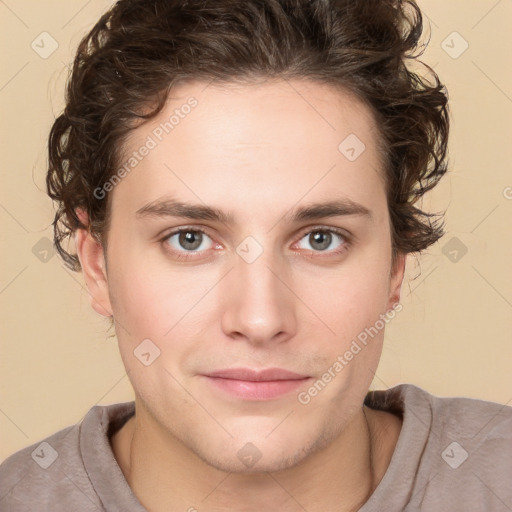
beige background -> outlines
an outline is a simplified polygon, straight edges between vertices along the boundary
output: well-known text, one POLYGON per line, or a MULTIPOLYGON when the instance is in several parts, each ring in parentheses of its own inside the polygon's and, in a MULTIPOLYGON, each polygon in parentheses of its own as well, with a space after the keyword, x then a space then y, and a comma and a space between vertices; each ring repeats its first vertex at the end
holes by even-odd
MULTIPOLYGON (((434 210, 447 209, 447 235, 419 258, 409 258, 408 275, 402 289, 403 310, 387 328, 385 348, 372 388, 386 388, 408 381, 441 396, 469 396, 512 405, 512 236, 511 110, 512 98, 510 63, 512 4, 511 0, 424 0, 419 3, 431 21, 431 41, 424 58, 439 73, 449 89, 452 111, 451 172, 423 205, 434 210)), ((0 268, 1 347, 0 370, 0 461, 9 454, 71 424, 77 423, 93 405, 132 400, 134 396, 119 355, 115 338, 108 338, 108 322, 91 310, 81 275, 65 270, 59 258, 48 248, 53 214, 51 202, 44 193, 47 135, 53 120, 63 107, 63 88, 69 62, 80 39, 112 2, 103 0, 32 1, 0 0, 2 64, 0 74, 2 188, 0 194, 2 264, 0 268), (44 59, 30 45, 46 37, 44 49, 51 49, 49 38, 40 34, 47 31, 58 43, 56 51, 44 59)))

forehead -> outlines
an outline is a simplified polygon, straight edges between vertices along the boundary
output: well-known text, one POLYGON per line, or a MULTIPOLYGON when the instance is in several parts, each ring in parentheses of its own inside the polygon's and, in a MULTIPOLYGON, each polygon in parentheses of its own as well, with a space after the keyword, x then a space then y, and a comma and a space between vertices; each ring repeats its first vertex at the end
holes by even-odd
POLYGON ((157 116, 129 133, 123 144, 127 153, 142 144, 148 135, 152 136, 159 145, 179 139, 181 134, 185 137, 193 136, 197 141, 202 140, 202 148, 211 142, 217 147, 243 145, 254 146, 259 143, 280 144, 309 142, 313 148, 339 149, 338 145, 347 135, 354 134, 367 146, 381 146, 380 134, 373 112, 360 98, 343 88, 311 80, 270 80, 246 84, 232 82, 210 83, 190 80, 181 82, 171 90, 165 107, 157 116), (192 130, 187 130, 187 125, 193 125, 192 130))
POLYGON ((166 106, 156 117, 131 132, 124 144, 123 164, 134 158, 133 154, 145 146, 151 147, 114 190, 114 194, 124 194, 135 210, 167 191, 197 202, 203 198, 215 206, 236 205, 242 195, 253 208, 259 196, 263 208, 264 198, 279 205, 280 199, 317 199, 336 189, 353 200, 363 200, 365 195, 362 185, 367 187, 366 201, 371 201, 371 191, 377 187, 383 191, 385 185, 377 124, 371 110, 355 96, 344 90, 316 82, 301 80, 277 80, 256 84, 209 84, 202 82, 183 83, 172 89, 166 106), (357 188, 360 198, 353 197, 357 188))

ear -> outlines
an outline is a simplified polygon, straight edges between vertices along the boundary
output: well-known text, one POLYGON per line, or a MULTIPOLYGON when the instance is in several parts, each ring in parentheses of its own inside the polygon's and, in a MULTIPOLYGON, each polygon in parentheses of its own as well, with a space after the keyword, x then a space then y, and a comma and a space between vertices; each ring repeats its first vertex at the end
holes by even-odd
MULTIPOLYGON (((102 245, 92 236, 88 229, 78 229, 75 233, 75 243, 77 252, 88 291, 92 308, 98 313, 103 316, 110 317, 113 315, 109 297, 107 275, 106 270, 105 257, 102 245)), ((87 226, 89 225, 87 213, 81 209, 77 209, 76 213, 83 225, 87 226)))
POLYGON ((391 270, 389 286, 389 297, 388 301, 387 310, 391 309, 394 305, 400 301, 401 286, 404 278, 407 253, 398 253, 394 266, 391 270))

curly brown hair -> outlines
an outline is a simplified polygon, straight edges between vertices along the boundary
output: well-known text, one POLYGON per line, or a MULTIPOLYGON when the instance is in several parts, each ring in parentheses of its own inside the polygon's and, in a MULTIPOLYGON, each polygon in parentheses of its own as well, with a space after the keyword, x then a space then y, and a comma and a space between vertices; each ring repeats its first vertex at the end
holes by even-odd
POLYGON ((120 0, 102 17, 80 43, 66 87, 66 105, 63 113, 55 121, 49 136, 48 194, 58 205, 53 224, 55 246, 67 266, 77 272, 81 268, 77 254, 66 251, 62 242, 78 229, 88 229, 105 248, 111 202, 98 197, 94 192, 108 181, 120 164, 122 146, 129 132, 160 112, 166 103, 171 86, 187 79, 221 82, 252 81, 271 79, 311 79, 352 92, 373 110, 385 149, 385 182, 391 226, 393 263, 398 253, 410 253, 424 250, 444 235, 443 214, 427 213, 414 206, 423 194, 435 186, 447 170, 446 160, 449 125, 446 91, 435 72, 423 63, 429 79, 411 71, 408 61, 419 62, 423 24, 421 11, 413 0, 120 0), (88 226, 84 225, 77 214, 78 207, 88 214, 88 226))

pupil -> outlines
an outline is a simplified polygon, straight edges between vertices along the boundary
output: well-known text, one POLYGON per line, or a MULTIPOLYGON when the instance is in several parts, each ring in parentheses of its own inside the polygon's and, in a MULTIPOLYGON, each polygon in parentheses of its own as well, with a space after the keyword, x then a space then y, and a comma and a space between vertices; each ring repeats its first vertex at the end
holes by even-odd
POLYGON ((310 236, 314 237, 313 238, 314 243, 320 243, 320 248, 318 249, 323 250, 330 246, 330 234, 327 234, 323 232, 316 232, 310 236), (323 239, 323 244, 322 242, 323 239))
POLYGON ((190 249, 188 250, 193 250, 198 249, 196 248, 200 246, 200 241, 193 242, 193 240, 199 233, 194 232, 190 231, 189 231, 182 233, 180 236, 180 244, 185 248, 190 249), (194 246, 192 247, 188 246, 187 244, 191 244, 194 246))

